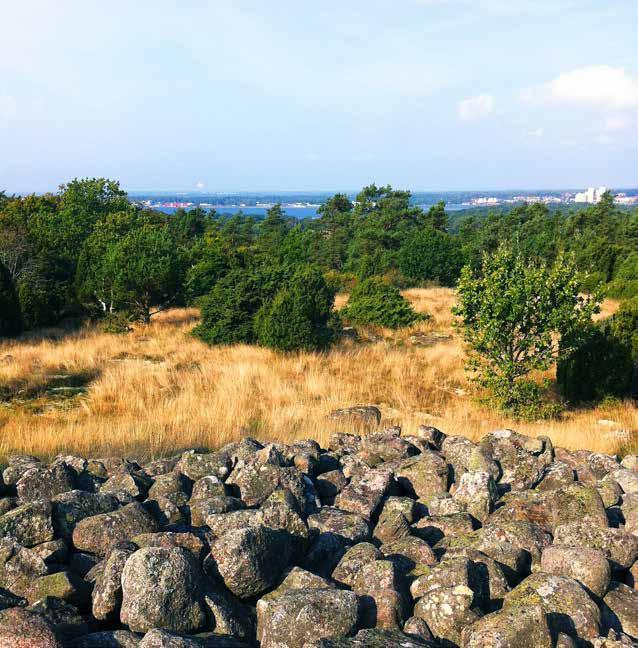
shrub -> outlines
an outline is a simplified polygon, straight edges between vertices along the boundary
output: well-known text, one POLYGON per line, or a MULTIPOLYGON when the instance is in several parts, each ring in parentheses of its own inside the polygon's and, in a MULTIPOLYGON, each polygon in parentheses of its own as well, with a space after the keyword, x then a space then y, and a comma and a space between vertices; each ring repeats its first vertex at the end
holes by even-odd
POLYGON ((539 406, 542 393, 530 377, 531 372, 548 370, 557 355, 570 353, 578 331, 590 325, 591 315, 599 310, 597 298, 584 298, 579 295, 579 283, 573 260, 559 258, 553 266, 531 264, 522 256, 502 246, 495 254, 484 257, 480 274, 474 276, 469 266, 463 269, 458 290, 458 305, 453 312, 459 319, 458 324, 470 351, 468 366, 474 372, 474 379, 491 393, 492 399, 505 413, 524 418, 537 415, 543 411, 539 406))
POLYGON ((387 284, 381 279, 377 277, 372 277, 361 282, 352 292, 347 305, 341 312, 342 317, 347 321, 354 324, 371 325, 381 326, 396 329, 410 325, 425 317, 416 313, 408 301, 400 294, 399 290, 387 284))
POLYGON ((398 258, 398 267, 406 277, 418 282, 435 281, 444 286, 451 286, 455 285, 464 264, 464 258, 459 241, 446 233, 435 229, 427 228, 412 235, 401 249, 398 258))
POLYGON ((606 322, 602 324, 592 324, 584 329, 575 340, 570 340, 569 344, 574 350, 567 355, 563 355, 557 364, 557 384, 560 394, 567 400, 574 403, 597 401, 609 396, 622 397, 630 392, 633 367, 630 347, 614 334, 611 325, 606 322))
POLYGON ((638 253, 634 252, 626 257, 619 265, 613 279, 609 284, 607 292, 610 297, 621 299, 627 299, 638 295, 638 253))
POLYGON ((328 287, 324 278, 318 268, 308 267, 297 270, 284 287, 278 291, 273 300, 265 303, 261 308, 255 320, 255 328, 259 344, 284 351, 303 350, 316 350, 326 347, 334 336, 329 324, 335 293, 328 287))
POLYGON ((106 315, 101 322, 101 327, 104 332, 112 334, 125 334, 130 332, 133 330, 130 325, 130 315, 124 312, 113 312, 106 315))
POLYGON ((7 337, 16 335, 21 331, 22 323, 20 308, 16 291, 9 272, 4 266, 0 265, 0 337, 7 337))
POLYGON ((230 272, 214 286, 210 293, 200 300, 201 312, 201 323, 193 330, 193 334, 209 344, 253 343, 256 339, 253 322, 255 316, 263 302, 263 288, 261 284, 259 275, 245 270, 236 270, 230 272))
POLYGON ((634 362, 638 362, 638 296, 621 304, 619 309, 616 313, 610 320, 610 325, 614 335, 626 345, 630 350, 634 362))
POLYGON ((56 290, 52 283, 36 273, 31 273, 19 281, 17 291, 21 314, 24 328, 28 330, 51 325, 57 321, 59 312, 62 305, 60 290, 56 290))

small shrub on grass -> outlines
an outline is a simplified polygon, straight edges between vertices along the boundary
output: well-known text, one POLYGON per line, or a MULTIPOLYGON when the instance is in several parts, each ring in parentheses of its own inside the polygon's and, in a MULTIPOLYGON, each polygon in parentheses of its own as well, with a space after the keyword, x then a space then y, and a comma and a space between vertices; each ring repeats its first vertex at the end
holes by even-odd
POLYGON ((112 334, 125 334, 130 332, 133 330, 130 325, 130 314, 123 312, 114 312, 106 315, 100 323, 100 327, 104 332, 112 334))
POLYGON ((416 313, 410 304, 401 294, 398 289, 387 284, 378 277, 372 277, 361 282, 352 292, 346 307, 341 311, 341 315, 345 321, 354 324, 380 326, 395 329, 408 326, 420 320, 426 319, 427 316, 416 313))

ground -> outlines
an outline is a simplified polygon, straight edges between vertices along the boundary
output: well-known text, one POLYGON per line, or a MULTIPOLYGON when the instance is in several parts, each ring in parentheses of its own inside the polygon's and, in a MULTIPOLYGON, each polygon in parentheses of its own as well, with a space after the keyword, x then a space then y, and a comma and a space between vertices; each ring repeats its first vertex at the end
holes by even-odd
MULTIPOLYGON (((491 430, 510 426, 528 435, 549 435, 557 446, 619 453, 635 447, 638 436, 638 409, 633 402, 614 402, 593 408, 568 411, 559 421, 524 423, 511 421, 479 405, 463 368, 464 350, 451 325, 454 292, 447 289, 435 288, 404 291, 416 309, 431 313, 431 320, 395 334, 388 331, 363 331, 359 341, 346 339, 327 353, 286 355, 251 346, 208 347, 188 334, 199 316, 195 309, 177 309, 160 314, 150 326, 139 326, 128 335, 107 334, 90 325, 71 333, 60 330, 46 331, 0 344, 0 457, 19 452, 49 457, 62 452, 94 456, 125 455, 147 458, 195 447, 213 448, 245 435, 285 441, 313 437, 324 446, 330 433, 349 426, 326 419, 332 409, 358 404, 376 404, 382 409, 385 424, 400 424, 408 434, 422 424, 434 425, 449 434, 463 434, 475 440, 491 430)), ((612 313, 616 305, 607 301, 603 314, 612 313)), ((336 305, 343 305, 346 298, 340 295, 336 305)))

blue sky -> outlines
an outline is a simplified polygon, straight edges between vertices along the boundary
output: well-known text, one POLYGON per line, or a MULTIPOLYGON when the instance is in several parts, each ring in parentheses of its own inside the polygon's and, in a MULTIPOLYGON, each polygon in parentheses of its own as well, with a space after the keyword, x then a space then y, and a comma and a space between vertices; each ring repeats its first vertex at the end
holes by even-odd
POLYGON ((638 3, 634 0, 368 0, 364 1, 122 0, 7 0, 3 3, 0 48, 0 187, 12 191, 44 191, 76 176, 112 176, 128 189, 279 190, 352 190, 373 181, 418 190, 582 187, 597 184, 638 186, 638 3))

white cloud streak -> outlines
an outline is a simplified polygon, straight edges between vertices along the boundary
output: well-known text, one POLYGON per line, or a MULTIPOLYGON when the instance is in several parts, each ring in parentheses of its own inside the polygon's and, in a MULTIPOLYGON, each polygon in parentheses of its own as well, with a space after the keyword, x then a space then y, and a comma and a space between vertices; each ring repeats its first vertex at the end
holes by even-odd
POLYGON ((492 95, 483 93, 479 95, 460 101, 457 108, 459 118, 463 121, 473 121, 487 117, 494 112, 496 101, 492 95))

